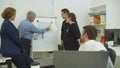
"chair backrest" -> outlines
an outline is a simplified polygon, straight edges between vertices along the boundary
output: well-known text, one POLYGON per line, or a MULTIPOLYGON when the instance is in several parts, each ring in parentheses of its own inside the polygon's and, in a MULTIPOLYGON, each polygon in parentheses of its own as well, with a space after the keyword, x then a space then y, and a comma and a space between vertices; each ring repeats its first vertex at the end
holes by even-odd
POLYGON ((93 51, 95 52, 89 51, 54 51, 53 54, 53 63, 55 66, 55 68, 106 68, 107 61, 108 57, 108 53, 106 52, 97 52, 93 51))
POLYGON ((113 49, 109 48, 107 48, 109 55, 114 66, 116 58, 116 53, 113 49))

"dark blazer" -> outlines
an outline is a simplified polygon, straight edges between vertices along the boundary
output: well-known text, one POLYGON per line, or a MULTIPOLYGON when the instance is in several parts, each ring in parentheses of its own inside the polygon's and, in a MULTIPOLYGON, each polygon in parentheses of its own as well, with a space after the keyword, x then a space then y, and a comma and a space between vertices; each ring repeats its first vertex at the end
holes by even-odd
POLYGON ((68 27, 69 29, 69 24, 65 22, 67 21, 65 19, 62 23, 61 32, 61 40, 64 40, 66 35, 66 31, 68 27))
POLYGON ((21 54, 21 49, 24 48, 24 45, 20 42, 19 37, 19 32, 18 31, 11 21, 7 20, 4 20, 2 24, 1 31, 1 53, 4 54, 21 54))

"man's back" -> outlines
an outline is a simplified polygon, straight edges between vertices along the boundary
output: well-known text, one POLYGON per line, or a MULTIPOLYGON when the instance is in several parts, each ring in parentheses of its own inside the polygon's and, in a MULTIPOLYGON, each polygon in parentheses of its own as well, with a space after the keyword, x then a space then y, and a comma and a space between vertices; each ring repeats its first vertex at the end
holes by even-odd
POLYGON ((107 51, 103 44, 94 40, 90 40, 84 43, 84 44, 80 46, 79 51, 107 51))

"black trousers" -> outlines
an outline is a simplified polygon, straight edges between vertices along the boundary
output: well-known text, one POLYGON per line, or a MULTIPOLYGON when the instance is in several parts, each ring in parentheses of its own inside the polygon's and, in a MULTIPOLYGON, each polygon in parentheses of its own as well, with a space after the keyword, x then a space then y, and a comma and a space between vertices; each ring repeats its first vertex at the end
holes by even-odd
POLYGON ((30 52, 32 44, 31 46, 31 40, 23 38, 20 38, 20 39, 25 46, 26 53, 29 57, 30 56, 30 52))
POLYGON ((17 68, 31 68, 31 64, 33 61, 30 57, 25 54, 21 54, 23 53, 19 54, 1 54, 5 57, 11 57, 12 58, 12 62, 16 65, 17 68))

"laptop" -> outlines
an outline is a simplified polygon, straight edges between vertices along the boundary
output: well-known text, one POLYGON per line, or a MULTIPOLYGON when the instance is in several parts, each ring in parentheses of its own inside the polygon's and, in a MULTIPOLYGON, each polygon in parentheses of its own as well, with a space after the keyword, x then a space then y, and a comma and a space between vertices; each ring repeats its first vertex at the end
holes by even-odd
POLYGON ((53 64, 55 67, 56 68, 106 68, 108 56, 108 53, 106 52, 102 52, 88 51, 54 51, 53 54, 53 64))

